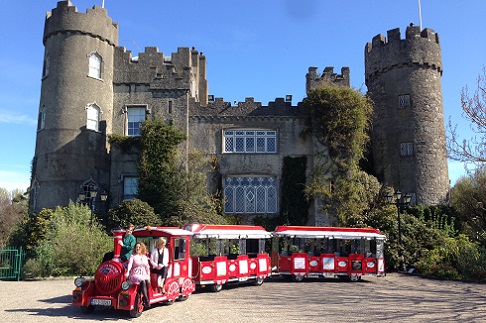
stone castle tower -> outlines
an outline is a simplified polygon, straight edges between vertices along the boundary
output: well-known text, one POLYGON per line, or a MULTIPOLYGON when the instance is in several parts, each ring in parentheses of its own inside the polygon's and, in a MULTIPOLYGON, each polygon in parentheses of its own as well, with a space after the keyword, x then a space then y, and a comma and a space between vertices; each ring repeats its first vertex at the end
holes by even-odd
MULTIPOLYGON (((281 183, 285 180, 283 170, 287 159, 306 159, 305 163, 299 171, 310 179, 322 150, 313 139, 300 136, 305 127, 302 103, 292 104, 291 96, 279 98, 265 106, 250 97, 236 104, 208 95, 205 56, 194 48, 180 47, 168 57, 154 47, 147 47, 135 57, 123 47, 118 46, 118 26, 108 15, 106 9, 96 6, 82 14, 68 1, 60 1, 46 18, 44 36, 45 51, 36 146, 32 174, 30 210, 37 211, 76 201, 79 193, 104 192, 109 194, 109 201, 103 204, 98 196, 84 200, 97 211, 118 206, 120 201, 137 197, 139 152, 132 146, 128 151, 109 142, 109 136, 140 136, 140 124, 146 120, 164 120, 185 132, 188 138, 179 148, 183 157, 193 150, 198 150, 218 163, 217 173, 207 177, 211 192, 222 191, 225 199, 224 212, 228 214, 246 215, 248 220, 257 215, 275 215, 280 213, 281 183)), ((447 166, 440 81, 441 70, 440 49, 436 34, 427 28, 421 33, 416 27, 408 27, 406 40, 400 40, 399 31, 390 31, 387 44, 383 36, 376 36, 366 49, 366 84, 376 104, 376 115, 373 135, 377 173, 381 180, 404 192, 415 194, 415 203, 435 204, 445 201, 448 189, 447 166)), ((350 86, 350 68, 343 67, 339 75, 329 66, 319 75, 316 67, 310 67, 306 76, 306 92, 326 82, 350 86)), ((322 214, 316 200, 308 210, 308 225, 334 225, 336 220, 329 214, 322 214)))
POLYGON ((401 39, 400 29, 388 30, 387 39, 382 35, 377 35, 365 48, 365 81, 368 88, 368 93, 374 102, 374 112, 372 140, 375 169, 379 180, 404 193, 412 193, 412 202, 419 204, 432 205, 446 202, 448 198, 449 186, 444 119, 441 83, 442 69, 441 52, 438 34, 427 28, 421 31, 420 27, 411 25, 406 30, 405 39, 401 39))
POLYGON ((68 1, 59 3, 57 8, 47 14, 43 39, 45 47, 38 128, 31 186, 34 206, 39 202, 44 207, 52 207, 63 201, 64 206, 70 199, 74 201, 83 184, 96 189, 100 188, 107 189, 109 184, 110 167, 109 148, 106 135, 112 129, 114 49, 118 42, 118 27, 108 16, 106 10, 96 7, 80 14, 68 1), (86 117, 91 121, 86 123, 86 117))

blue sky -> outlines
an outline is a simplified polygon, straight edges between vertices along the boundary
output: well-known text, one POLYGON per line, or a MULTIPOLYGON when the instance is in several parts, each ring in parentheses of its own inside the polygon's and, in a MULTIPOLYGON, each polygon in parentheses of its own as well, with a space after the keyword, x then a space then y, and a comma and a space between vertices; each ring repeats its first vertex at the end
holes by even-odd
MULTIPOLYGON (((403 36, 406 27, 411 23, 419 26, 418 1, 368 0, 246 0, 242 1, 224 0, 146 0, 142 1, 104 0, 110 17, 119 24, 119 46, 125 46, 135 56, 147 46, 155 46, 168 56, 179 47, 194 47, 206 55, 209 93, 229 101, 243 101, 248 96, 265 103, 292 93, 294 104, 303 99, 305 92, 305 76, 309 66, 317 66, 320 73, 327 66, 334 66, 336 73, 344 66, 350 67, 352 87, 365 91, 364 78, 364 46, 377 34, 385 35, 389 29, 400 28, 403 36)), ((41 73, 44 49, 42 42, 45 13, 58 5, 56 0, 2 1, 0 37, 3 49, 0 53, 0 134, 0 186, 9 190, 17 188, 25 190, 29 186, 31 162, 34 155, 37 118, 41 83, 41 73)), ((422 14, 422 27, 433 28, 440 36, 444 72, 442 81, 445 122, 450 118, 464 138, 472 137, 467 121, 461 116, 460 92, 465 85, 475 88, 476 79, 486 62, 486 18, 486 0, 455 1, 437 0, 421 0, 422 14)), ((449 161, 449 172, 452 183, 465 173, 463 164, 449 161)), ((101 6, 103 0, 72 0, 81 13, 96 5, 101 6)))

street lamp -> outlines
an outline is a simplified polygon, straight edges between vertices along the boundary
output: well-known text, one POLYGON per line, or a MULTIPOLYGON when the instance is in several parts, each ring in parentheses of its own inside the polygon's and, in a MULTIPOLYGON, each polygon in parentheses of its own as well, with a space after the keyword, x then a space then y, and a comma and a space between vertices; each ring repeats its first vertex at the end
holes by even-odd
MULTIPOLYGON (((90 203, 89 204, 91 212, 90 217, 90 228, 92 225, 93 215, 95 211, 95 200, 98 194, 98 192, 94 189, 90 189, 89 191, 85 192, 80 192, 78 195, 78 200, 86 204, 90 203)), ((108 195, 104 190, 103 193, 100 193, 100 198, 101 202, 106 202, 108 195)))
POLYGON ((408 206, 411 201, 411 194, 405 194, 402 198, 402 194, 400 191, 396 191, 393 195, 389 193, 385 196, 388 203, 397 205, 398 215, 398 232, 399 238, 398 236, 399 254, 400 261, 399 270, 405 273, 406 269, 404 260, 402 240, 401 223, 401 211, 402 207, 408 206))

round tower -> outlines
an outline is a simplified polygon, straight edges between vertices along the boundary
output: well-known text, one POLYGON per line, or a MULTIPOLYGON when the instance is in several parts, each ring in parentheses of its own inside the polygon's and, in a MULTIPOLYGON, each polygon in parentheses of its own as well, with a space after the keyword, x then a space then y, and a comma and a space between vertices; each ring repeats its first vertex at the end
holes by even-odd
POLYGON ((79 193, 89 189, 108 190, 110 170, 109 147, 106 134, 111 132, 113 103, 113 69, 114 49, 118 42, 118 26, 109 18, 105 9, 98 6, 81 13, 68 1, 60 1, 51 13, 47 12, 43 40, 45 50, 35 155, 32 168, 31 199, 31 210, 38 210, 68 204, 69 200, 76 201, 79 193))
POLYGON ((419 27, 411 25, 406 30, 406 38, 401 40, 399 28, 387 32, 387 39, 382 35, 377 35, 365 48, 365 81, 368 88, 368 93, 374 102, 372 142, 375 171, 380 181, 404 193, 412 194, 412 203, 430 205, 445 203, 448 199, 449 185, 445 130, 441 84, 442 67, 441 52, 438 34, 427 28, 421 31, 419 27))

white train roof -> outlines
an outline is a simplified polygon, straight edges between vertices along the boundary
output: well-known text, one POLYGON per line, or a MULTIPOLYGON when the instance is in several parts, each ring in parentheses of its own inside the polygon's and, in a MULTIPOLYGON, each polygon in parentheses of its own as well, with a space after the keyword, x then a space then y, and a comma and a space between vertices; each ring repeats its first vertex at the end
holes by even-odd
POLYGON ((272 232, 272 235, 279 237, 287 237, 310 238, 318 238, 341 239, 374 239, 385 240, 386 236, 379 233, 379 230, 373 229, 362 229, 358 228, 356 229, 344 228, 341 230, 338 228, 328 228, 308 227, 310 228, 302 227, 288 227, 283 226, 279 227, 278 226, 276 231, 272 232))
POLYGON ((189 230, 194 238, 204 239, 205 238, 228 239, 259 239, 270 238, 272 237, 271 233, 267 231, 262 227, 258 226, 240 225, 211 225, 192 224, 184 226, 184 229, 189 230))

